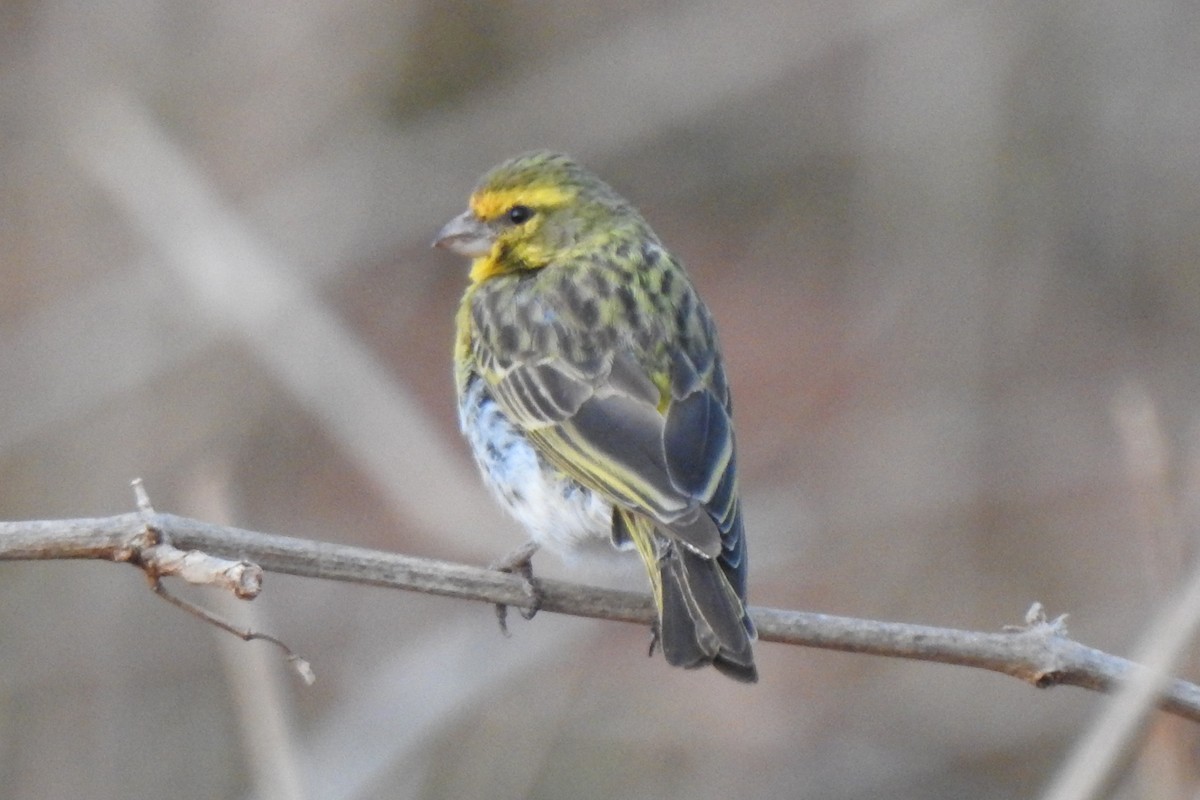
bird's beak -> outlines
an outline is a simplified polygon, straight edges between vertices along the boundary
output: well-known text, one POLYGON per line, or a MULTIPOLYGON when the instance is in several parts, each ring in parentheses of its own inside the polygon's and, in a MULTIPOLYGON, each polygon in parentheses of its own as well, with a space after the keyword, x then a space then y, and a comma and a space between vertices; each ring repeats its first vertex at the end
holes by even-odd
POLYGON ((432 246, 448 249, 461 255, 476 258, 488 255, 495 240, 494 232, 471 211, 467 210, 447 223, 437 234, 432 246))

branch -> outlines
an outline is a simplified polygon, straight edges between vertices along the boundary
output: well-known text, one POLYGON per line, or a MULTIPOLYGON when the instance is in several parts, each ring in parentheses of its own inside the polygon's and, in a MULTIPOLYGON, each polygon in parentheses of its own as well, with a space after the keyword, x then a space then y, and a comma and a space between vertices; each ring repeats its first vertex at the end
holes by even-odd
MULTIPOLYGON (((0 523, 0 560, 97 559, 136 564, 154 575, 176 574, 191 582, 212 583, 234 590, 243 583, 227 578, 228 565, 301 576, 402 589, 528 609, 538 602, 542 611, 649 625, 655 616, 649 595, 539 578, 537 598, 531 595, 527 581, 520 576, 479 567, 219 526, 183 517, 145 511, 104 518, 0 523), (207 565, 206 569, 166 569, 155 556, 166 543, 176 552, 195 551, 173 560, 207 565)), ((1109 693, 1138 670, 1134 662, 1093 649, 1067 638, 1062 619, 1047 621, 1036 604, 1022 627, 995 633, 986 633, 834 616, 815 613, 756 607, 750 610, 762 641, 974 667, 1013 676, 1040 688, 1066 684, 1109 693)), ((1200 686, 1173 678, 1165 686, 1157 704, 1166 711, 1200 723, 1200 686)), ((256 592, 238 594, 252 598, 256 592)))

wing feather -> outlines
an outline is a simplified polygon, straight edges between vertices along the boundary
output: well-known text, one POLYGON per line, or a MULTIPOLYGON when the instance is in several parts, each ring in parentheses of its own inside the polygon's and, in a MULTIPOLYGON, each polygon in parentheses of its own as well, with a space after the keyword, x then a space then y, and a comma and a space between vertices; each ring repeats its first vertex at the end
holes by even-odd
POLYGON ((674 359, 669 378, 670 394, 665 403, 661 391, 631 353, 622 351, 590 374, 560 359, 514 365, 494 385, 494 395, 509 418, 526 432, 542 453, 560 469, 622 507, 643 512, 683 544, 711 558, 722 552, 732 486, 733 440, 728 412, 685 357, 674 359))

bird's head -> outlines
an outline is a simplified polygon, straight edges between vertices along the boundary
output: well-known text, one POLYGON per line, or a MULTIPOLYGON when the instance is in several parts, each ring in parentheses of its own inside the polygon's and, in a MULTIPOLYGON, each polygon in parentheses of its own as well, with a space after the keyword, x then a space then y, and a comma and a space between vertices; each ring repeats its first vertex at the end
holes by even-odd
POLYGON ((546 151, 535 151, 510 159, 486 173, 470 197, 469 208, 442 228, 433 244, 474 259, 470 279, 476 283, 504 274, 536 270, 553 262, 566 263, 579 254, 590 252, 628 231, 641 233, 645 225, 635 210, 601 180, 564 155, 546 151))

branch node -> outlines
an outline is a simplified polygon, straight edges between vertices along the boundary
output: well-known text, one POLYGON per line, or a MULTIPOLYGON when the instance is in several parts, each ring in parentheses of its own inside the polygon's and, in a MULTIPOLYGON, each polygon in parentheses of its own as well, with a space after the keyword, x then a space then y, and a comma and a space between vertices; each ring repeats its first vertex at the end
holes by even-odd
POLYGON ((1030 634, 1040 635, 1047 638, 1054 637, 1066 638, 1069 636, 1066 624, 1068 614, 1062 614, 1052 619, 1048 618, 1042 603, 1035 601, 1024 614, 1024 625, 1009 625, 1003 626, 1002 630, 1007 633, 1030 634))
POLYGON ((1057 670, 1049 670, 1047 671, 1033 674, 1030 678, 1030 683, 1035 687, 1041 689, 1046 689, 1057 685, 1063 680, 1063 673, 1057 670))
POLYGON ((141 565, 143 552, 159 543, 162 533, 146 524, 141 531, 129 537, 111 551, 110 557, 112 561, 120 563, 131 563, 141 565))

